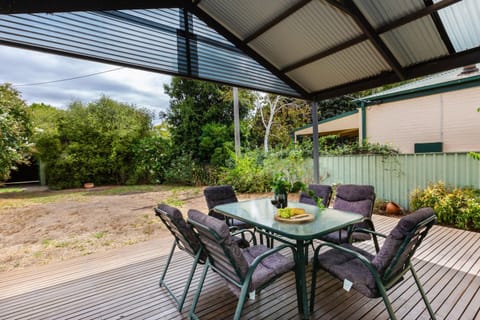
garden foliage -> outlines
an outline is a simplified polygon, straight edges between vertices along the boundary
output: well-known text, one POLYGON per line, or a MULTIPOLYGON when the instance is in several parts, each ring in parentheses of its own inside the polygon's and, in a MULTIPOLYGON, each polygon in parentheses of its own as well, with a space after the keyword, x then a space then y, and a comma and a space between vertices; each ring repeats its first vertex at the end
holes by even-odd
POLYGON ((147 111, 138 109, 132 106, 116 102, 106 97, 102 97, 97 101, 87 104, 74 102, 63 112, 47 107, 32 108, 32 118, 37 127, 35 136, 37 155, 46 165, 47 184, 53 188, 81 187, 84 182, 92 182, 96 184, 122 184, 139 182, 136 170, 132 170, 135 164, 135 154, 134 150, 137 143, 142 143, 142 139, 148 136, 151 124, 151 117, 147 111), (52 127, 45 119, 54 119, 56 125, 52 127))
POLYGON ((411 209, 416 210, 422 207, 432 207, 437 215, 438 223, 442 224, 453 225, 462 229, 473 229, 480 230, 480 190, 471 188, 456 188, 447 186, 442 182, 431 184, 426 189, 417 189, 412 192, 411 199, 411 209))
POLYGON ((19 92, 12 88, 10 84, 0 85, 0 181, 8 179, 11 170, 15 170, 17 164, 28 162, 31 147, 30 142, 30 123, 25 102, 21 98, 19 92))
POLYGON ((311 158, 304 151, 312 146, 308 144, 296 146, 292 145, 288 148, 275 150, 265 153, 259 149, 247 152, 237 159, 234 158, 232 165, 224 168, 219 180, 220 183, 233 185, 238 192, 267 192, 271 191, 271 185, 276 175, 281 174, 289 181, 294 182, 294 181, 311 182, 313 178, 309 174, 311 166, 311 158))

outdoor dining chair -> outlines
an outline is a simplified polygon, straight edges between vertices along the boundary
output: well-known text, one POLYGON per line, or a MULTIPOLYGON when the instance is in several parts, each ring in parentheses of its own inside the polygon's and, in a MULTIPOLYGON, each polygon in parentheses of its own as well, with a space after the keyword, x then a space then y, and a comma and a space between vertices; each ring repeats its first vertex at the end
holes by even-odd
POLYGON ((432 208, 422 208, 402 218, 387 237, 371 230, 366 231, 386 238, 383 245, 375 256, 350 244, 344 244, 340 245, 326 242, 320 245, 315 251, 313 262, 310 304, 310 312, 314 310, 316 278, 317 271, 321 268, 340 280, 344 281, 344 285, 350 285, 365 297, 376 298, 382 297, 391 319, 396 319, 394 311, 387 295, 386 291, 402 281, 409 270, 411 272, 431 318, 435 319, 434 313, 427 298, 411 262, 412 257, 435 222, 436 217, 432 208), (329 247, 333 248, 319 255, 320 249, 329 247))
MULTIPOLYGON (((322 204, 326 207, 330 206, 329 205, 332 193, 332 188, 330 185, 314 184, 310 184, 307 190, 312 190, 316 197, 323 199, 322 200, 322 204)), ((300 194, 299 201, 300 203, 304 203, 313 205, 317 205, 316 201, 315 200, 312 196, 310 196, 308 192, 302 191, 300 194)))
POLYGON ((214 207, 218 205, 231 203, 234 202, 238 202, 235 191, 231 185, 221 185, 219 186, 209 186, 204 189, 204 194, 208 209, 209 209, 209 215, 221 220, 225 220, 229 226, 237 227, 239 229, 247 229, 252 227, 241 221, 234 219, 228 218, 222 214, 215 211, 214 207))
MULTIPOLYGON (((235 191, 231 185, 222 185, 218 186, 209 186, 204 189, 204 195, 207 205, 209 211, 208 214, 218 219, 223 220, 234 230, 252 229, 253 227, 239 220, 235 219, 229 218, 222 214, 215 211, 214 207, 218 205, 226 204, 234 202, 238 202, 235 191)), ((240 247, 244 247, 249 246, 244 243, 239 243, 240 247)), ((245 239, 244 235, 242 233, 242 239, 245 239)))
MULTIPOLYGON (((258 292, 289 271, 293 271, 294 265, 293 258, 289 258, 278 252, 283 249, 290 248, 294 254, 294 248, 285 244, 272 248, 256 244, 244 249, 239 248, 233 239, 226 224, 221 221, 191 208, 188 213, 188 220, 193 226, 204 251, 207 255, 207 260, 204 267, 192 305, 189 318, 198 319, 195 313, 195 309, 198 302, 207 272, 210 268, 228 282, 228 286, 239 299, 234 316, 235 320, 239 320, 248 292, 254 297, 254 292, 258 292)), ((240 230, 236 232, 245 232, 250 230, 240 230)))
POLYGON ((371 219, 376 196, 374 191, 374 187, 370 185, 363 185, 345 184, 337 186, 336 191, 336 195, 334 200, 333 207, 335 209, 357 213, 364 216, 363 222, 356 224, 350 229, 343 229, 327 234, 319 239, 322 240, 338 244, 369 240, 373 238, 374 244, 377 251, 379 250, 378 241, 376 235, 356 230, 361 229, 367 229, 375 231, 374 225, 372 219, 371 219))
POLYGON ((187 294, 195 271, 198 263, 204 264, 206 260, 206 254, 201 251, 201 245, 192 229, 184 219, 182 214, 178 209, 165 204, 159 204, 157 208, 154 209, 157 215, 162 221, 170 232, 171 232, 175 239, 159 282, 160 287, 165 287, 178 305, 178 310, 182 311, 185 300, 187 294), (176 247, 188 253, 194 260, 182 294, 180 298, 178 298, 165 282, 165 277, 176 247))

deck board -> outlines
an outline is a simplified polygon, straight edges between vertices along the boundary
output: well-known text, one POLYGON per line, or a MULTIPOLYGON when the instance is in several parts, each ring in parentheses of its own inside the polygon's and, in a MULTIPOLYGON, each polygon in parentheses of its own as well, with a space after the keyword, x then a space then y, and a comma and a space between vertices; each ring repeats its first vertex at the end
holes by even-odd
MULTIPOLYGON (((182 313, 177 312, 175 304, 164 288, 157 285, 172 242, 169 237, 108 252, 50 265, 0 274, 0 319, 186 319, 203 266, 198 267, 182 313)), ((434 226, 413 260, 415 267, 438 319, 478 319, 480 307, 480 248, 476 245, 480 240, 480 234, 442 227, 434 226)), ((321 270, 318 275, 313 319, 388 319, 382 299, 367 299, 354 290, 346 293, 342 288, 342 283, 321 270)), ((294 275, 292 271, 261 292, 254 301, 247 301, 243 310, 242 319, 298 319, 294 275)), ((235 310, 237 299, 215 273, 209 271, 196 312, 201 319, 231 319, 235 310)), ((409 274, 402 283, 389 291, 389 296, 399 319, 428 319, 428 314, 412 278, 409 274)), ((190 270, 192 259, 183 252, 177 250, 167 275, 167 283, 179 296, 182 292, 185 278, 190 270)), ((396 219, 380 216, 373 216, 377 232, 388 233, 396 223, 396 219)), ((369 242, 357 245, 373 253, 373 244, 369 242)), ((311 268, 307 266, 308 291, 310 290, 311 268)))

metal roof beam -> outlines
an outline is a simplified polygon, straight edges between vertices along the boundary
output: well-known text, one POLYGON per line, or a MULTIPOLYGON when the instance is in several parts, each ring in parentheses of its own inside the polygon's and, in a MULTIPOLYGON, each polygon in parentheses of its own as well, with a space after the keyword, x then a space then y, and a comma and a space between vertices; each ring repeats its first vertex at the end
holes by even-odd
POLYGON ((404 80, 405 78, 402 67, 398 61, 390 50, 385 44, 378 34, 359 9, 353 2, 352 0, 343 0, 339 3, 338 1, 327 0, 327 2, 349 14, 353 19, 358 26, 368 38, 372 44, 393 70, 400 80, 404 80))
POLYGON ((104 0, 100 1, 96 0, 69 1, 61 0, 38 1, 36 0, 0 0, 0 14, 38 13, 70 12, 75 11, 98 11, 113 10, 136 9, 169 8, 180 8, 185 6, 186 0, 138 0, 134 1, 128 0, 104 0))
MULTIPOLYGON (((405 73, 406 79, 410 79, 428 75, 455 68, 461 67, 466 65, 478 63, 480 58, 480 46, 465 51, 448 56, 438 58, 434 60, 411 66, 404 69, 405 73)), ((332 88, 322 90, 312 93, 311 99, 315 98, 321 100, 346 94, 360 91, 380 86, 397 81, 396 76, 393 72, 387 72, 374 77, 360 80, 332 88)))
MULTIPOLYGON (((399 18, 385 25, 380 27, 376 31, 378 35, 389 31, 433 13, 460 1, 462 0, 444 0, 424 8, 413 13, 399 18)), ((326 50, 305 58, 288 66, 284 67, 281 71, 286 73, 323 58, 354 45, 358 44, 368 39, 367 35, 363 34, 359 36, 326 50)), ((342 6, 337 1, 335 5, 342 6)), ((332 2, 333 0, 328 1, 332 2)))
POLYGON ((287 18, 294 13, 302 8, 312 0, 302 0, 289 8, 282 13, 274 19, 271 21, 262 26, 244 39, 244 43, 248 43, 252 41, 282 21, 287 18))
POLYGON ((244 42, 227 29, 201 9, 193 4, 189 4, 188 9, 211 28, 215 30, 220 34, 245 53, 255 60, 261 65, 297 92, 298 92, 300 96, 305 97, 309 95, 307 91, 300 86, 294 81, 283 73, 279 71, 276 67, 252 49, 244 42))

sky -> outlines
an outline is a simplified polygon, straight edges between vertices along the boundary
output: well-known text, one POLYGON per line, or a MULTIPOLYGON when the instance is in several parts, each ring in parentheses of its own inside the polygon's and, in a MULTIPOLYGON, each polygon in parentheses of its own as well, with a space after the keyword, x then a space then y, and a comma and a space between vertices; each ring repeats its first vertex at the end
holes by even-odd
POLYGON ((117 66, 34 51, 5 46, 0 46, 0 83, 10 82, 21 94, 23 100, 30 104, 35 102, 48 104, 58 108, 65 108, 73 101, 79 100, 85 103, 97 100, 104 95, 117 101, 151 109, 155 115, 154 122, 158 122, 158 112, 168 109, 169 96, 164 93, 163 85, 170 83, 171 77, 166 75, 117 66), (57 81, 57 80, 81 77, 81 78, 71 80, 57 81), (58 81, 49 83, 41 84, 41 82, 58 81), (92 75, 85 77, 81 76, 92 75))

